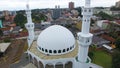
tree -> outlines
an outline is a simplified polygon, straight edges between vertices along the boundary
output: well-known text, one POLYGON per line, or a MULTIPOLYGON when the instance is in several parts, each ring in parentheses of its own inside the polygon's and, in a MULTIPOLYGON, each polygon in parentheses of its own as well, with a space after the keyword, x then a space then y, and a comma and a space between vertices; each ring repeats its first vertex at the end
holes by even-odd
POLYGON ((113 55, 112 56, 112 68, 120 68, 120 51, 114 51, 113 55))
POLYGON ((5 43, 10 42, 11 42, 10 37, 9 39, 8 37, 4 39, 4 41, 5 43))
POLYGON ((17 25, 18 26, 24 27, 24 25, 27 21, 26 18, 23 14, 17 14, 14 19, 14 21, 17 25))
POLYGON ((81 12, 82 12, 82 8, 81 7, 78 7, 74 9, 77 10, 79 12, 79 16, 82 17, 81 12))
POLYGON ((5 17, 3 15, 0 19, 1 20, 3 21, 1 22, 5 21, 5 17))
POLYGON ((41 13, 37 14, 39 13, 32 13, 32 16, 33 22, 38 23, 40 23, 42 20, 45 21, 47 17, 43 14, 41 13))
POLYGON ((92 18, 91 21, 90 25, 93 26, 91 25, 95 24, 95 22, 92 18))
POLYGON ((4 31, 0 30, 0 37, 3 36, 3 32, 4 31))
POLYGON ((115 42, 115 44, 119 51, 120 49, 120 38, 118 38, 115 42))
POLYGON ((102 17, 100 18, 103 20, 113 20, 114 18, 110 15, 108 15, 108 14, 101 11, 102 12, 99 12, 96 16, 102 17))
POLYGON ((109 9, 112 11, 120 11, 120 7, 117 7, 113 6, 109 9))

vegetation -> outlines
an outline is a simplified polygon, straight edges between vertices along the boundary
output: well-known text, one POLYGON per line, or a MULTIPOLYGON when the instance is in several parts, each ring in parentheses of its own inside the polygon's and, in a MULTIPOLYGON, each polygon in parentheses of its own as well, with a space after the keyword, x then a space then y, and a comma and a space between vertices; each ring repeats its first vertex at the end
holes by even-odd
POLYGON ((115 50, 112 56, 112 68, 120 68, 120 51, 116 50, 116 52, 115 50))
POLYGON ((3 36, 3 32, 4 31, 0 30, 0 37, 3 36))
POLYGON ((3 21, 1 22, 5 21, 5 17, 3 15, 0 19, 1 20, 3 21))
POLYGON ((112 59, 111 55, 109 55, 105 52, 97 50, 94 52, 94 56, 92 60, 94 60, 92 62, 101 66, 104 68, 111 68, 112 66, 112 59))
POLYGON ((81 11, 82 13, 82 8, 81 7, 77 7, 77 8, 74 9, 76 10, 80 13, 79 14, 78 16, 82 17, 81 11))
POLYGON ((120 38, 118 38, 117 40, 116 38, 115 44, 117 49, 120 50, 120 38))
POLYGON ((11 42, 10 38, 5 38, 4 41, 5 43, 10 42, 11 42))
POLYGON ((109 15, 108 14, 101 11, 102 12, 100 12, 97 14, 95 15, 101 17, 102 20, 113 20, 114 19, 113 16, 109 15))
POLYGON ((104 68, 111 68, 112 66, 112 59, 111 55, 110 55, 107 53, 101 50, 97 49, 96 45, 91 45, 93 46, 90 46, 89 54, 88 54, 91 59, 92 59, 92 63, 94 63, 103 67, 104 68))
POLYGON ((43 20, 44 22, 47 18, 44 14, 40 13, 39 14, 37 13, 32 13, 32 16, 33 22, 38 23, 39 23, 43 20))
POLYGON ((93 26, 91 25, 95 24, 95 22, 92 18, 91 21, 90 25, 93 26))
POLYGON ((27 21, 26 18, 23 14, 17 14, 14 19, 14 21, 17 25, 18 26, 24 27, 24 25, 27 21))
POLYGON ((113 6, 109 9, 112 11, 120 11, 120 7, 117 7, 113 6))

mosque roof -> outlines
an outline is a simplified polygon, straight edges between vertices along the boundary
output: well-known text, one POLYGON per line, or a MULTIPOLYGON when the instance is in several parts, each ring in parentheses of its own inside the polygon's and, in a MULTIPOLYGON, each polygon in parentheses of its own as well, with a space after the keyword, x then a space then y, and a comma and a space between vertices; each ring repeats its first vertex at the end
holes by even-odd
POLYGON ((32 44, 32 45, 29 49, 29 51, 41 59, 47 60, 51 60, 63 58, 73 58, 77 56, 78 54, 78 47, 79 49, 77 41, 75 43, 76 47, 75 45, 74 51, 73 49, 71 52, 65 54, 59 55, 48 55, 39 51, 37 48, 37 45, 35 40, 32 44))
POLYGON ((39 36, 37 42, 38 47, 39 47, 41 52, 52 55, 58 55, 67 53, 73 50, 74 49, 75 39, 72 33, 70 32, 72 31, 70 31, 66 28, 62 26, 58 25, 54 25, 52 26, 51 26, 42 31, 39 36), (64 52, 57 53, 58 50, 62 50, 61 51, 64 49, 68 50, 66 51, 63 53, 64 52), (47 51, 51 50, 55 52, 56 53, 50 53, 47 51))

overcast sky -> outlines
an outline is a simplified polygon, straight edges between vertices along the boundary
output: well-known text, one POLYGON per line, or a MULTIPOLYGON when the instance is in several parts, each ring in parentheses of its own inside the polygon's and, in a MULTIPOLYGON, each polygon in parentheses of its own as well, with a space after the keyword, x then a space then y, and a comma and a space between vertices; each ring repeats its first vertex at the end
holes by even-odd
MULTIPOLYGON (((31 9, 40 8, 54 8, 56 4, 57 5, 60 5, 61 8, 68 8, 68 2, 72 2, 70 1, 75 2, 75 7, 82 6, 84 6, 84 1, 86 0, 29 0, 30 7, 31 9)), ((25 9, 26 7, 27 0, 0 0, 0 10, 16 10, 25 9)), ((102 6, 107 7, 115 5, 116 2, 120 0, 91 0, 91 6, 94 7, 102 6)))

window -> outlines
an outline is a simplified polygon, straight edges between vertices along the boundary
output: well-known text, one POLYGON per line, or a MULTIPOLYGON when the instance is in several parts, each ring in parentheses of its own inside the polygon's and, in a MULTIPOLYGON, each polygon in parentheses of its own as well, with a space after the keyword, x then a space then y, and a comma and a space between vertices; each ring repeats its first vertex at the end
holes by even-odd
POLYGON ((70 51, 72 48, 73 47, 70 47, 70 51))
POLYGON ((67 51, 69 51, 69 48, 67 48, 67 51))
POLYGON ((63 49, 63 52, 65 52, 65 49, 63 49))
POLYGON ((41 47, 38 48, 41 50, 41 47))
POLYGON ((90 42, 89 37, 86 41, 86 43, 89 43, 90 42))
POLYGON ((72 47, 74 48, 74 44, 72 47))
POLYGON ((61 50, 58 50, 58 53, 61 53, 61 50))
POLYGON ((47 48, 46 50, 45 48, 45 52, 48 52, 47 48))
POLYGON ((91 9, 89 9, 89 12, 91 12, 91 9))
POLYGON ((44 51, 43 47, 42 50, 43 51, 44 51))
POLYGON ((27 26, 30 27, 30 25, 27 26))
POLYGON ((54 49, 54 53, 57 53, 56 49, 55 51, 54 49))
POLYGON ((52 50, 49 50, 49 53, 52 53, 52 50))

